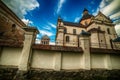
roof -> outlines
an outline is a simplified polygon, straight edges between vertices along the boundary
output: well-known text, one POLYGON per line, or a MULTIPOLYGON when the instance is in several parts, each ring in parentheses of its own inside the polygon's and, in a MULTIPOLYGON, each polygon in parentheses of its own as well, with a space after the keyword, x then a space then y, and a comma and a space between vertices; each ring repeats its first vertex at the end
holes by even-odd
POLYGON ((117 38, 112 41, 114 42, 120 42, 120 37, 117 37, 117 38))
POLYGON ((90 48, 91 53, 93 53, 100 54, 98 53, 103 54, 119 54, 120 56, 120 50, 109 49, 99 48, 90 48))
POLYGON ((88 14, 84 14, 81 19, 82 20, 91 18, 93 15, 88 14))
POLYGON ((23 47, 23 42, 20 42, 12 40, 4 40, 0 39, 0 46, 11 47, 23 47))
POLYGON ((83 11, 83 12, 88 11, 85 7, 83 11))
POLYGON ((41 38, 44 39, 51 39, 46 35, 45 35, 41 38))
POLYGON ((90 15, 87 9, 85 8, 84 8, 83 13, 83 15, 80 21, 82 20, 91 18, 93 15, 90 15), (86 10, 87 12, 88 13, 84 13, 86 10))
POLYGON ((71 26, 82 27, 83 27, 83 25, 79 23, 75 23, 66 21, 63 21, 64 26, 65 25, 71 26))
POLYGON ((83 53, 83 51, 81 47, 72 47, 64 46, 50 45, 44 45, 36 44, 31 47, 34 49, 45 50, 52 51, 56 51, 69 52, 76 52, 83 53))

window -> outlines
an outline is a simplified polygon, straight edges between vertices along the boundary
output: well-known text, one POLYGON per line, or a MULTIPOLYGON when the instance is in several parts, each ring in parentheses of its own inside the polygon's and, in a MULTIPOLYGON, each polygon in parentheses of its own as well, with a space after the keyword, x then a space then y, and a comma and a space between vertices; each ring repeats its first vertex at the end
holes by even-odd
POLYGON ((67 33, 66 27, 64 30, 64 33, 67 33))
POLYGON ((15 24, 12 24, 12 32, 15 32, 16 26, 15 24))
POLYGON ((98 29, 101 30, 100 26, 98 26, 98 29))
POLYGON ((111 48, 113 49, 113 46, 112 39, 110 39, 111 48))
POLYGON ((76 29, 73 29, 73 34, 76 34, 76 29))
POLYGON ((88 24, 86 20, 84 24, 85 24, 86 27, 88 24))
POLYGON ((69 42, 69 36, 66 36, 66 42, 69 42))
POLYGON ((107 28, 107 33, 110 34, 110 30, 111 29, 107 28))

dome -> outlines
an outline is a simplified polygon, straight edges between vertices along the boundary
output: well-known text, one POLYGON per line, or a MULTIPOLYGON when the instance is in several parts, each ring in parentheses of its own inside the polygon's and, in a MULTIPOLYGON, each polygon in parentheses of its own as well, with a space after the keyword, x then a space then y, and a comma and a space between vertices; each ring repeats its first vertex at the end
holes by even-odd
POLYGON ((41 38, 44 39, 49 39, 47 40, 51 39, 46 35, 45 35, 41 38))

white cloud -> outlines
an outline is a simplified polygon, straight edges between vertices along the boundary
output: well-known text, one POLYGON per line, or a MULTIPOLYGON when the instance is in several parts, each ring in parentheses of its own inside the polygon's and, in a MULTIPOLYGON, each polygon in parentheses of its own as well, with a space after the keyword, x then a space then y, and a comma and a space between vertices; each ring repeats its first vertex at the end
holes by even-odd
POLYGON ((49 30, 51 30, 51 27, 49 26, 45 26, 44 29, 49 30))
POLYGON ((100 8, 103 13, 108 16, 109 15, 113 14, 113 12, 117 10, 119 7, 120 9, 120 0, 113 0, 113 1, 104 7, 102 8, 100 8))
POLYGON ((41 40, 40 39, 36 39, 35 42, 36 44, 40 44, 41 40))
POLYGON ((48 24, 53 28, 57 28, 55 27, 57 26, 52 23, 48 22, 48 24))
POLYGON ((95 12, 93 12, 93 15, 96 16, 100 10, 99 6, 95 12))
POLYGON ((118 35, 119 37, 120 35, 120 23, 116 25, 115 28, 118 35))
POLYGON ((43 36, 44 35, 52 36, 56 34, 54 34, 52 32, 44 30, 40 30, 40 34, 43 36))
POLYGON ((117 24, 115 27, 117 34, 120 35, 120 0, 102 0, 98 8, 99 10, 100 8, 100 11, 106 15, 107 16, 108 16, 113 20, 115 21, 113 22, 117 24))
POLYGON ((57 13, 59 13, 61 9, 63 4, 65 1, 66 0, 59 0, 57 9, 57 13))
POLYGON ((24 19, 26 18, 22 19, 22 20, 26 25, 33 24, 33 22, 28 19, 24 19))
POLYGON ((78 22, 80 19, 80 17, 76 17, 74 21, 74 22, 78 22))
POLYGON ((39 7, 39 2, 38 4, 37 0, 1 0, 16 14, 20 19, 21 17, 21 19, 25 17, 23 16, 27 14, 27 12, 28 12, 35 9, 37 7, 39 7))
POLYGON ((117 12, 109 17, 112 19, 115 19, 120 18, 120 11, 118 12, 117 12))

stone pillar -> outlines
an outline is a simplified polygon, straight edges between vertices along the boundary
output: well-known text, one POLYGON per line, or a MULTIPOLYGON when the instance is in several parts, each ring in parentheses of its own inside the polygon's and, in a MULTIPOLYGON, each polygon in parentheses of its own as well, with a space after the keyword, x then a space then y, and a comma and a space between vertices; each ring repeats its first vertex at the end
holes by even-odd
POLYGON ((82 32, 79 37, 79 42, 80 42, 79 46, 82 47, 83 51, 82 59, 83 61, 81 62, 83 62, 82 66, 83 64, 83 69, 90 70, 90 37, 89 39, 90 34, 88 32, 82 31, 82 32))
POLYGON ((33 43, 35 43, 35 37, 38 32, 36 28, 30 27, 26 27, 28 28, 24 28, 26 32, 25 33, 25 38, 23 47, 20 60, 19 65, 19 70, 22 71, 27 71, 29 68, 31 55, 32 49, 31 48, 33 43))
POLYGON ((61 52, 56 52, 54 56, 54 70, 59 71, 61 70, 61 52))

